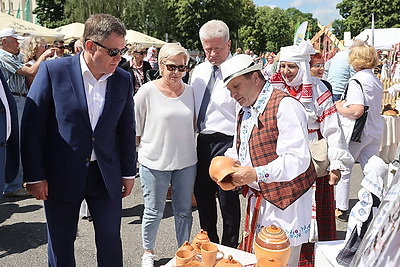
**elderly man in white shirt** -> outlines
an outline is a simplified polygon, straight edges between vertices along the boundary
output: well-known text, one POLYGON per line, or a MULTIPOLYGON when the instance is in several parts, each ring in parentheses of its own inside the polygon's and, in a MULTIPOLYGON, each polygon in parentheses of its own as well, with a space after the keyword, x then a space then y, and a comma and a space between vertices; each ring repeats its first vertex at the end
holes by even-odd
POLYGON ((229 28, 224 22, 217 20, 211 20, 203 25, 200 30, 199 34, 206 56, 207 60, 194 69, 191 79, 191 84, 194 90, 197 119, 197 126, 199 134, 197 140, 198 168, 194 191, 198 207, 201 228, 207 231, 212 242, 219 243, 220 241, 217 232, 217 207, 215 197, 217 192, 223 220, 223 231, 221 243, 226 246, 235 247, 238 245, 240 221, 240 203, 237 191, 223 191, 210 177, 208 171, 211 159, 224 153, 232 144, 235 126, 236 102, 229 96, 229 92, 223 88, 222 76, 219 65, 232 56, 230 52, 231 42, 229 39, 229 28))

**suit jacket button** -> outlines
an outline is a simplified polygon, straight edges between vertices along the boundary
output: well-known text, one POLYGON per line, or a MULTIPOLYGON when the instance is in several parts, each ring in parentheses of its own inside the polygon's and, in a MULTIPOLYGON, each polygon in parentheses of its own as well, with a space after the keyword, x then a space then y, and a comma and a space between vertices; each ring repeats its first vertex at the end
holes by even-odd
POLYGON ((0 142, 0 147, 6 147, 7 146, 7 142, 0 142))
POLYGON ((88 157, 84 160, 86 160, 86 162, 90 162, 90 158, 88 157))
POLYGON ((1 114, 5 113, 5 109, 0 109, 0 114, 1 114))
POLYGON ((95 137, 92 137, 91 140, 94 141, 96 140, 95 137))

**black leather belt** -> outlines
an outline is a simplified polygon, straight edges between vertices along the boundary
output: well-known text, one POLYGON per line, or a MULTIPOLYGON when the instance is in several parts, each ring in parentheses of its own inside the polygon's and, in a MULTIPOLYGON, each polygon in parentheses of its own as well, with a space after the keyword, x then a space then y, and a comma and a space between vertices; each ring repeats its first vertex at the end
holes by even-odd
POLYGON ((229 138, 233 138, 233 136, 231 136, 221 133, 215 132, 217 133, 209 134, 205 134, 199 133, 199 138, 201 138, 208 141, 216 141, 229 138))
POLYGON ((28 95, 26 93, 22 93, 12 92, 12 94, 18 96, 25 97, 28 95))

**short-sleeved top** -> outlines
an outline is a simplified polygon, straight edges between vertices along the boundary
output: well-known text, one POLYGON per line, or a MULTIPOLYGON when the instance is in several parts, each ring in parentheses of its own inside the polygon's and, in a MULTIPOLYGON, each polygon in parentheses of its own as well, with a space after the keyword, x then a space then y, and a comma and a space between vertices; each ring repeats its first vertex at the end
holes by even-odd
POLYGON ((14 55, 0 48, 0 68, 4 76, 11 91, 15 93, 27 94, 28 90, 25 81, 25 76, 15 73, 25 65, 23 62, 23 54, 14 55))
POLYGON ((363 130, 364 134, 371 136, 378 139, 381 139, 383 130, 383 122, 380 114, 381 110, 382 99, 383 93, 383 88, 382 84, 379 80, 374 74, 372 69, 366 69, 358 72, 350 79, 349 84, 346 100, 346 105, 356 104, 360 104, 365 106, 369 106, 369 110, 366 123, 363 130), (362 84, 362 90, 358 83, 351 80, 356 79, 362 84))

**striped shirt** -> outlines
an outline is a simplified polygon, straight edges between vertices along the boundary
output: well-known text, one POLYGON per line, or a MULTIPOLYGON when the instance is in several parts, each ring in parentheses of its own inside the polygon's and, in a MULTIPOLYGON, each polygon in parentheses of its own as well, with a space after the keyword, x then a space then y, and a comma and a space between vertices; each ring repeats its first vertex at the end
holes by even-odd
POLYGON ((14 55, 0 48, 0 68, 5 78, 10 89, 14 93, 27 94, 28 90, 25 81, 25 76, 15 73, 24 66, 23 59, 23 54, 14 55))

